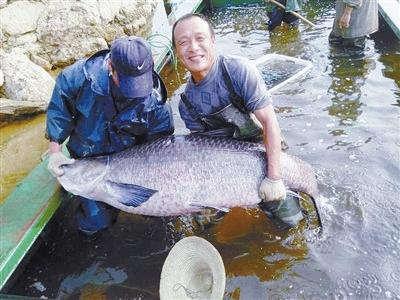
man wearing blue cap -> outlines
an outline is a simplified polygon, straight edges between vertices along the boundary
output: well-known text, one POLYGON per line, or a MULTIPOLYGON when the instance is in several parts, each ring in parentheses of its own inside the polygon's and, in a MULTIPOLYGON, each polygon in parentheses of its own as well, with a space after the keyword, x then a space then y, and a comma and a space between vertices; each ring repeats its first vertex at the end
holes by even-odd
MULTIPOLYGON (((123 37, 115 40, 109 50, 102 50, 87 59, 83 59, 66 68, 58 75, 51 99, 47 111, 46 136, 50 140, 48 169, 56 177, 63 175, 62 165, 73 164, 75 158, 104 155, 121 151, 140 142, 165 134, 172 134, 174 130, 171 107, 166 103, 166 89, 161 79, 154 70, 154 64, 150 48, 146 41, 139 37, 123 37), (69 137, 66 145, 72 158, 65 156, 61 150, 61 144, 69 137)), ((105 204, 89 199, 78 197, 81 203, 81 210, 77 215, 79 229, 89 234, 108 227, 111 221, 109 209, 105 204)))

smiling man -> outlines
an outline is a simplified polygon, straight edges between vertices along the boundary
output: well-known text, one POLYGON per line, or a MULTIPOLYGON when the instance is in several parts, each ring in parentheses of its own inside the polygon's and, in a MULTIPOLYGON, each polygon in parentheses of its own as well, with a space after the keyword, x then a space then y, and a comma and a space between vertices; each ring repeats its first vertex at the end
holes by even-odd
POLYGON ((187 14, 176 21, 172 29, 173 43, 179 58, 191 74, 179 105, 180 114, 187 127, 192 133, 216 136, 222 136, 254 141, 263 138, 267 156, 266 176, 259 187, 259 194, 268 210, 271 214, 290 226, 296 225, 303 217, 299 206, 298 199, 286 195, 286 190, 280 172, 281 134, 270 96, 263 80, 258 70, 248 59, 240 57, 216 54, 214 30, 205 16, 198 14, 187 14), (251 118, 252 113, 261 124, 261 129, 251 118))

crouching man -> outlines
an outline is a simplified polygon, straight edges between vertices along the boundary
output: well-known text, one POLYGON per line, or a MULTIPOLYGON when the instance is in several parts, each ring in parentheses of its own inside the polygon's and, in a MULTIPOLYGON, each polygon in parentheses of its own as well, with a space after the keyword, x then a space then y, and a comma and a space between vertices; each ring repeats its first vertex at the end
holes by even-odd
MULTIPOLYGON (((88 59, 80 60, 63 70, 57 78, 55 87, 47 111, 46 136, 50 140, 48 169, 56 177, 63 175, 62 165, 72 164, 76 158, 90 157, 110 154, 121 151, 136 144, 164 134, 172 134, 174 130, 172 114, 170 107, 166 102, 166 91, 162 80, 154 70, 154 64, 150 47, 145 40, 139 37, 123 37, 115 40, 109 50, 99 51, 88 59), (70 159, 61 152, 61 144, 69 137, 66 145, 71 157, 70 159)), ((76 197, 80 202, 80 209, 77 214, 78 227, 83 232, 91 234, 108 227, 111 221, 111 208, 103 203, 81 197, 76 197)))

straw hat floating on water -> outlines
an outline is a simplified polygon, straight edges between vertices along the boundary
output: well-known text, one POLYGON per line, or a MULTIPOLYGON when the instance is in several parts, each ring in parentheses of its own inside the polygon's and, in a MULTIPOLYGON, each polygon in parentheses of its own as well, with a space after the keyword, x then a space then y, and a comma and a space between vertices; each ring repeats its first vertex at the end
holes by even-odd
POLYGON ((206 299, 219 300, 223 298, 226 278, 224 265, 221 256, 214 246, 203 238, 193 236, 184 238, 174 245, 170 251, 165 261, 162 269, 159 294, 161 300, 206 299))

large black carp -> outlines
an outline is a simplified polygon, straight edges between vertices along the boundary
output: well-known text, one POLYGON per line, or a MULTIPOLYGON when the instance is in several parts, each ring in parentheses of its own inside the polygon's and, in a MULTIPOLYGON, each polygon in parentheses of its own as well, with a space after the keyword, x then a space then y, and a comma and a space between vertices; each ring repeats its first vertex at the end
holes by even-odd
MULTIPOLYGON (((253 206, 261 201, 258 195, 258 188, 266 173, 266 156, 263 145, 229 139, 189 135, 163 137, 148 143, 143 144, 113 155, 78 160, 72 165, 64 166, 65 174, 58 178, 62 186, 68 191, 74 194, 104 202, 129 213, 157 216, 180 215, 198 211, 205 207, 211 207, 223 210, 235 206, 253 206)), ((281 174, 288 189, 307 193, 312 197, 316 197, 318 192, 316 179, 311 166, 298 158, 282 153, 281 160, 281 174)))

